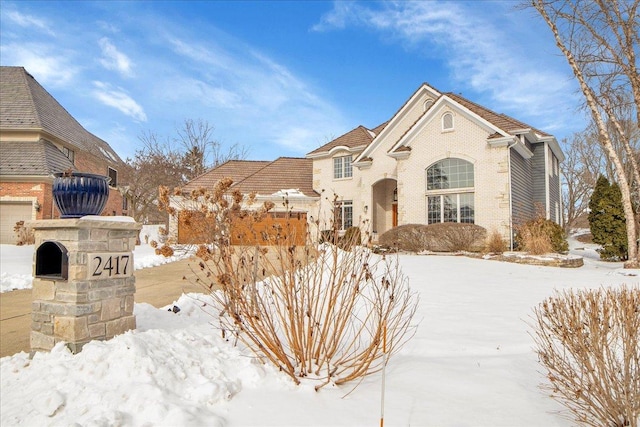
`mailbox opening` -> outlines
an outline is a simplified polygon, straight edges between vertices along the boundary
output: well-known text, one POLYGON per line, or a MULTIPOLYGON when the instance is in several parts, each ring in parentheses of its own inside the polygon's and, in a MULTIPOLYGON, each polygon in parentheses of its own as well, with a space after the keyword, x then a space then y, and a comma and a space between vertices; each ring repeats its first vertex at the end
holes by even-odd
POLYGON ((56 279, 67 280, 68 278, 68 251, 62 244, 52 241, 46 241, 40 245, 36 251, 36 270, 35 274, 36 278, 56 279))

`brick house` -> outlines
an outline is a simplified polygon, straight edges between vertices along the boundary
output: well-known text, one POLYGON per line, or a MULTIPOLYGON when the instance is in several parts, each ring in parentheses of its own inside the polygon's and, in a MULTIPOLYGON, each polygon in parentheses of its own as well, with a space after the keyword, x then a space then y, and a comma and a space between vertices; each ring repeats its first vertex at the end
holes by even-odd
MULTIPOLYGON (((284 166, 268 178, 259 174, 252 179, 243 176, 240 180, 254 185, 238 185, 243 190, 254 191, 260 182, 269 184, 269 190, 259 193, 271 198, 280 189, 304 187, 307 198, 301 209, 311 212, 308 223, 318 220, 321 228, 328 228, 334 213, 341 229, 365 223, 375 240, 379 235, 398 225, 449 222, 475 223, 490 231, 495 230, 510 240, 516 225, 539 214, 562 225, 562 201, 559 163, 565 158, 555 137, 503 114, 499 114, 453 93, 442 93, 423 83, 388 121, 372 129, 360 126, 305 155, 312 173, 303 175, 284 166), (287 182, 295 176, 295 186, 287 182)), ((216 177, 223 177, 225 171, 218 169, 216 177)), ((212 185, 196 179, 193 184, 212 185)))
MULTIPOLYGON (((288 222, 294 224, 302 243, 307 229, 307 221, 312 222, 313 209, 317 206, 320 197, 312 187, 312 160, 303 158, 281 157, 273 161, 230 160, 214 168, 191 181, 181 189, 184 195, 202 188, 210 189, 222 178, 230 178, 234 181, 231 190, 238 190, 243 194, 256 193, 256 206, 261 206, 264 201, 274 202, 275 206, 264 222, 255 226, 268 234, 275 224, 288 222), (288 206, 283 205, 286 199, 288 206)), ((200 243, 206 241, 207 228, 202 226, 204 215, 197 211, 197 207, 192 204, 183 197, 173 197, 171 203, 178 213, 169 217, 169 234, 175 238, 178 243, 200 243)), ((235 237, 243 226, 239 221, 233 224, 236 232, 232 231, 232 243, 244 244, 255 243, 250 237, 245 236, 240 239, 235 237)))
MULTIPOLYGON (((495 230, 511 239, 515 225, 540 214, 562 225, 562 201, 559 163, 565 158, 555 137, 503 114, 499 114, 453 93, 442 93, 427 84, 423 84, 388 121, 373 129, 360 126, 308 154, 306 158, 313 159, 313 189, 338 196, 337 206, 344 228, 358 223, 358 219, 367 220, 374 237, 398 225, 443 222, 475 223, 490 231, 495 230)), ((329 216, 331 207, 324 206, 324 217, 329 216)))
POLYGON ((15 243, 13 228, 18 220, 52 219, 60 216, 53 203, 52 194, 53 174, 70 169, 78 171, 110 176, 110 195, 103 215, 127 215, 126 204, 117 188, 120 174, 126 165, 107 143, 86 130, 22 67, 1 66, 0 71, 0 243, 15 243))

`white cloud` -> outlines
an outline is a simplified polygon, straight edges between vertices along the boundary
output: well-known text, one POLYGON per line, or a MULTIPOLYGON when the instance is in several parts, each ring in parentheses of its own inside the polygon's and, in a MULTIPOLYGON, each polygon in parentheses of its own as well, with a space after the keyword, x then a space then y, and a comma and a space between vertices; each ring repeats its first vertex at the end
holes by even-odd
POLYGON ((327 131, 344 128, 343 118, 339 110, 319 96, 316 90, 284 65, 259 51, 227 36, 223 46, 215 42, 182 38, 167 34, 167 43, 179 57, 188 58, 179 62, 188 64, 188 75, 184 75, 184 69, 176 69, 170 79, 160 85, 163 97, 176 103, 176 108, 188 102, 190 114, 202 107, 206 112, 208 107, 219 108, 215 112, 216 121, 225 123, 218 128, 224 129, 227 123, 246 128, 248 122, 259 132, 252 137, 284 148, 302 155, 315 147, 327 131))
POLYGON ((102 51, 102 57, 99 62, 106 68, 110 70, 114 70, 125 76, 130 76, 132 72, 132 65, 130 60, 126 55, 119 51, 116 47, 108 38, 104 37, 99 40, 98 43, 102 51))
MULTIPOLYGON (((385 3, 380 7, 366 3, 350 3, 336 2, 332 11, 325 15, 313 29, 317 31, 327 31, 333 28, 344 28, 348 25, 361 26, 379 31, 383 36, 397 41, 409 49, 423 52, 425 56, 435 56, 444 60, 457 91, 470 88, 474 91, 488 94, 492 101, 491 107, 495 109, 505 109, 549 123, 555 122, 559 111, 566 113, 577 102, 573 95, 574 89, 564 70, 557 67, 549 66, 549 59, 555 59, 539 46, 531 46, 532 41, 519 39, 509 30, 510 19, 521 18, 515 15, 497 17, 493 14, 483 14, 481 3, 425 2, 399 2, 385 3), (544 62, 537 59, 536 54, 546 56, 544 62), (535 51, 523 48, 524 43, 535 51)), ((505 8, 500 12, 516 14, 516 12, 505 8)))
POLYGON ((65 54, 56 50, 54 46, 38 43, 24 43, 20 44, 9 44, 0 46, 0 53, 3 65, 9 65, 22 66, 38 80, 38 82, 44 86, 58 87, 68 85, 74 78, 79 70, 65 54))
POLYGON ((34 29, 34 28, 39 30, 50 35, 55 35, 45 20, 29 15, 21 13, 15 10, 13 10, 8 12, 6 16, 12 21, 18 25, 25 28, 34 29))
POLYGON ((98 81, 94 81, 93 83, 96 88, 93 92, 93 94, 99 101, 108 106, 113 107, 120 111, 126 115, 131 117, 135 120, 141 122, 147 122, 147 117, 142 107, 121 88, 112 88, 110 84, 98 81))

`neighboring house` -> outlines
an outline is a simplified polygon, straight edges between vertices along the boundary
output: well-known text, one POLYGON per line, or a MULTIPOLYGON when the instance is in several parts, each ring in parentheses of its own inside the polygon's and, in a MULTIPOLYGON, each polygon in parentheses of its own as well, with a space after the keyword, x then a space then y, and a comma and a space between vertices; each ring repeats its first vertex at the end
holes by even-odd
POLYGON ((2 67, 0 69, 0 243, 16 243, 13 228, 18 220, 26 220, 58 218, 59 214, 53 203, 52 194, 53 174, 69 169, 110 176, 110 195, 103 214, 110 215, 127 215, 125 202, 117 189, 120 173, 126 165, 107 143, 86 130, 22 67, 2 67))
MULTIPOLYGON (((274 202, 274 206, 269 221, 273 222, 284 218, 285 214, 296 213, 296 221, 301 221, 304 226, 297 229, 306 228, 307 221, 312 222, 313 208, 318 205, 319 195, 312 187, 312 161, 304 158, 281 157, 273 161, 230 160, 196 178, 183 187, 182 191, 185 196, 202 188, 210 190, 222 178, 230 178, 234 181, 230 191, 237 190, 246 195, 254 192, 256 196, 255 205, 246 208, 258 208, 266 201, 274 202)), ((207 240, 206 231, 201 225, 205 220, 203 215, 199 213, 197 204, 191 203, 187 197, 172 197, 171 204, 178 212, 170 217, 168 233, 180 243, 200 243, 207 240)))
MULTIPOLYGON (((503 114, 499 114, 452 93, 442 93, 423 83, 389 121, 371 130, 361 126, 309 153, 306 157, 313 160, 313 188, 329 196, 334 193, 338 198, 336 207, 343 229, 365 221, 375 237, 398 225, 449 222, 475 223, 490 231, 496 230, 511 239, 516 225, 539 214, 558 223, 562 223, 561 187, 559 165, 564 156, 555 137, 503 114)), ((330 215, 331 207, 324 207, 323 218, 330 215)))
POLYGON ((371 231, 374 241, 381 234, 398 225, 446 222, 474 223, 490 231, 496 230, 508 239, 512 238, 517 225, 537 215, 562 223, 561 187, 559 163, 565 158, 555 137, 509 117, 492 111, 453 93, 442 93, 424 83, 388 121, 371 130, 360 126, 307 154, 306 168, 313 172, 302 175, 279 159, 256 172, 249 173, 245 163, 226 164, 191 182, 186 189, 202 186, 209 188, 215 180, 232 173, 239 173, 236 187, 244 192, 256 191, 265 199, 274 199, 284 189, 299 188, 304 195, 304 202, 295 207, 309 213, 309 224, 319 221, 320 229, 331 228, 331 221, 335 218, 340 229, 345 230, 352 226, 361 226, 371 231))

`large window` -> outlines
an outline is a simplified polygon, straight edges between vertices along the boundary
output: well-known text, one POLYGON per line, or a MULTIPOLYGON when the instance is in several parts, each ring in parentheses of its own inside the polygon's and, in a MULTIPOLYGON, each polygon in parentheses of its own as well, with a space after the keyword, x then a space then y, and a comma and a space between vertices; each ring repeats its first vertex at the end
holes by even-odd
POLYGON ((352 177, 352 157, 350 154, 349 156, 335 157, 334 160, 334 179, 348 178, 352 177))
POLYGON ((474 223, 474 171, 473 164, 464 160, 455 158, 448 158, 440 161, 427 168, 427 223, 450 222, 474 223))
POLYGON ((349 228, 353 225, 353 201, 342 201, 340 202, 336 202, 335 209, 335 218, 336 224, 341 230, 345 230, 349 228))

